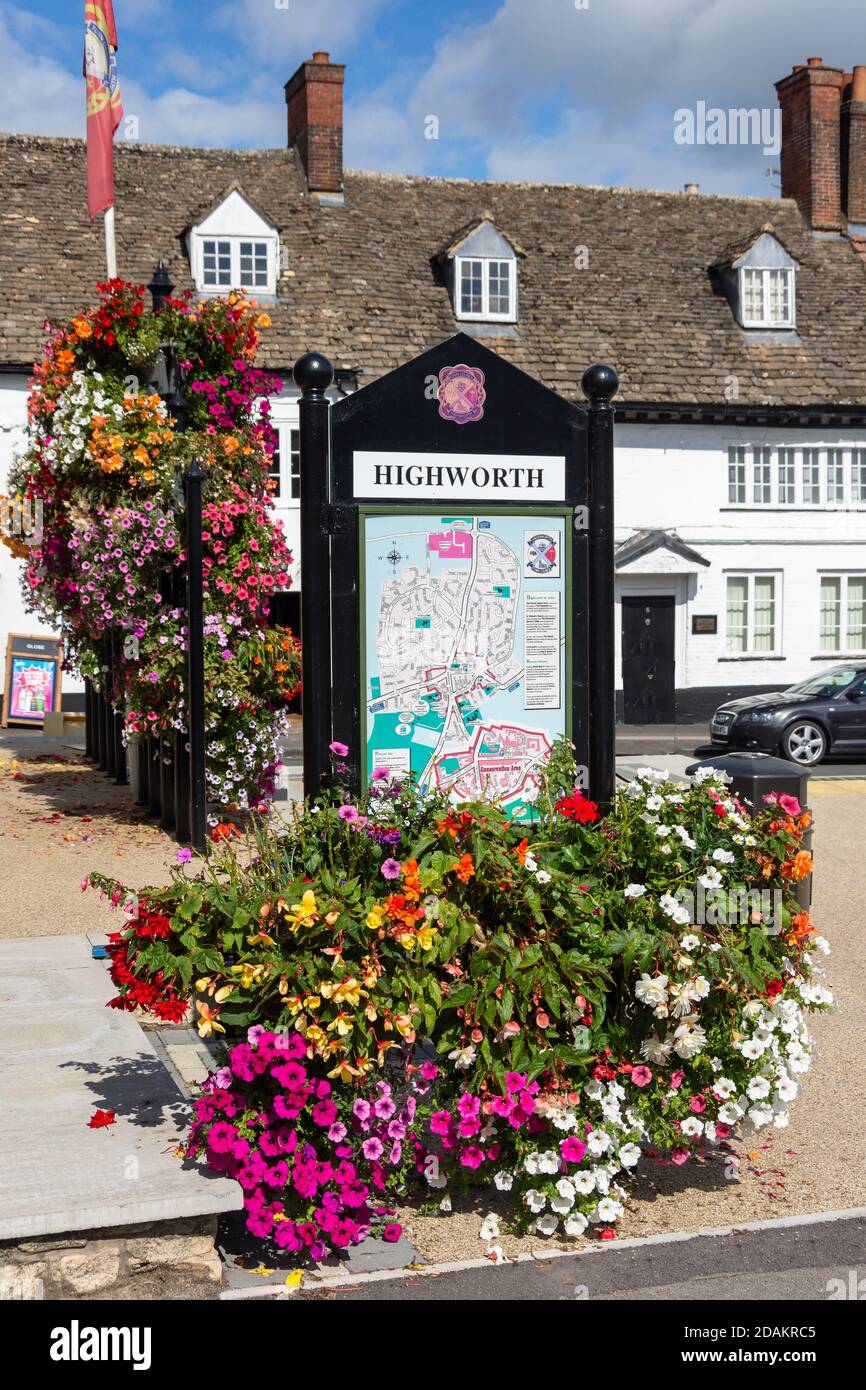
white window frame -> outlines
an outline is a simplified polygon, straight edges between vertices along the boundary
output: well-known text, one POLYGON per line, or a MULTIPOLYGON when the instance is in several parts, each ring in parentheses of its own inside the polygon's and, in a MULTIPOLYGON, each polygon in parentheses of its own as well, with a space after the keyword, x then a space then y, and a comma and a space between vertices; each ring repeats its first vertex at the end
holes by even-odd
POLYGON ((517 257, 512 257, 465 254, 454 257, 454 283, 455 317, 461 321, 517 322, 517 257), (474 262, 480 263, 482 268, 481 284, 482 311, 464 311, 462 305, 462 282, 464 265, 474 262), (509 268, 509 303, 507 312, 495 312, 490 310, 490 269, 493 264, 507 264, 509 268))
POLYGON ((866 582, 866 571, 828 571, 818 573, 818 649, 822 657, 859 657, 866 654, 866 631, 862 643, 859 647, 851 645, 849 641, 848 610, 849 605, 848 594, 849 583, 852 579, 857 581, 866 582), (822 641, 823 636, 822 623, 822 590, 825 581, 836 581, 839 585, 838 645, 834 647, 824 647, 822 641))
POLYGON ((797 452, 796 448, 787 446, 779 446, 775 451, 777 502, 780 507, 796 506, 798 498, 798 483, 797 452), (792 495, 785 495, 790 491, 792 495))
POLYGON ((725 572, 725 657, 729 660, 758 660, 782 656, 782 571, 755 571, 733 570, 725 572), (768 578, 773 580, 773 645, 771 649, 756 650, 754 644, 755 580, 768 578), (734 579, 745 579, 747 583, 746 616, 746 651, 733 651, 730 647, 730 631, 728 613, 728 583, 734 579))
POLYGON ((796 313, 795 294, 796 286, 794 268, 743 266, 738 270, 739 282, 739 296, 742 326, 748 328, 763 328, 779 330, 793 329, 796 325, 796 313), (770 313, 771 295, 771 278, 774 274, 787 277, 787 294, 788 316, 785 320, 773 320, 770 313), (761 318, 751 317, 747 314, 746 283, 746 275, 759 275, 761 279, 761 291, 762 313, 761 318))
POLYGON ((262 233, 237 235, 196 231, 193 240, 193 276, 199 294, 212 296, 224 295, 233 290, 239 290, 253 298, 276 295, 278 238, 273 234, 262 233), (260 244, 266 246, 267 260, 267 282, 265 286, 243 284, 241 280, 241 244, 260 244), (220 285, 205 284, 205 243, 225 244, 229 247, 230 275, 228 283, 220 285))
POLYGON ((855 448, 851 450, 850 469, 850 500, 852 505, 866 504, 866 448, 855 448))
POLYGON ((773 450, 767 446, 753 446, 751 457, 751 503, 753 507, 761 508, 773 505, 773 450))
POLYGON ((748 501, 746 466, 746 446, 733 446, 728 447, 728 505, 733 506, 746 506, 748 501))
MULTIPOLYGON (((277 432, 279 441, 279 488, 270 494, 276 506, 283 508, 298 509, 300 505, 299 442, 299 422, 296 418, 288 420, 271 421, 273 429, 277 432), (296 459, 298 467, 294 467, 296 459)), ((274 473, 270 473, 271 478, 278 476, 274 473)))

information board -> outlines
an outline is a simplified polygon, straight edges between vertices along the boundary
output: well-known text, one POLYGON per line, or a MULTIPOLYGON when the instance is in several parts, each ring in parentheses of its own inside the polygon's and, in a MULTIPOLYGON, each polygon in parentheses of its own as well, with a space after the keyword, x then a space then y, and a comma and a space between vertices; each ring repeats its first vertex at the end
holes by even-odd
POLYGON ((446 790, 457 802, 492 796, 515 819, 528 819, 539 785, 538 774, 559 735, 570 735, 568 647, 570 563, 566 539, 571 512, 564 508, 522 513, 513 508, 455 513, 427 508, 388 511, 362 509, 362 670, 365 693, 364 768, 367 779, 380 767, 397 776, 413 775, 421 786, 446 790))

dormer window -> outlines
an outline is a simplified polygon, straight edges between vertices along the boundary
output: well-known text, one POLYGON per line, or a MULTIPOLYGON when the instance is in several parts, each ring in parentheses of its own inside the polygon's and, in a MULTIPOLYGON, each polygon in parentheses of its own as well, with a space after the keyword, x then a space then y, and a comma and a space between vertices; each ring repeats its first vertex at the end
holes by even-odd
POLYGON ((740 302, 742 306, 742 322, 744 327, 788 328, 794 325, 794 270, 785 268, 764 268, 742 267, 740 271, 740 302))
POLYGON ((205 294, 225 294, 232 289, 241 289, 258 298, 275 296, 278 276, 279 240, 277 232, 238 190, 234 189, 217 204, 201 222, 191 228, 188 234, 188 249, 193 277, 198 291, 205 294))
POLYGON ((796 327, 796 272, 799 265, 774 234, 770 223, 765 225, 759 232, 753 233, 719 260, 710 270, 714 282, 727 297, 737 321, 744 330, 765 330, 775 334, 789 332, 796 327))
POLYGON ((485 214, 459 233, 451 244, 440 253, 452 299, 455 317, 464 322, 515 324, 518 316, 517 267, 519 248, 495 227, 489 214, 485 214))
POLYGON ((496 320, 513 321, 516 317, 516 278, 514 257, 507 259, 459 256, 457 260, 457 282, 459 286, 459 300, 457 316, 462 319, 496 320))

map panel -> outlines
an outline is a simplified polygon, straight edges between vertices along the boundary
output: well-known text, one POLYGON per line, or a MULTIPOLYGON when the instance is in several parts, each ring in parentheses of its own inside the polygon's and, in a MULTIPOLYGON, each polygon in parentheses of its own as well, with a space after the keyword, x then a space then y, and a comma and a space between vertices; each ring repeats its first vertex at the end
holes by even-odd
POLYGON ((565 519, 559 514, 450 514, 362 515, 365 588, 364 639, 366 676, 366 773, 385 766, 392 775, 414 774, 421 785, 442 787, 458 802, 491 795, 516 819, 528 819, 538 790, 538 770, 548 756, 556 736, 567 732, 565 519))

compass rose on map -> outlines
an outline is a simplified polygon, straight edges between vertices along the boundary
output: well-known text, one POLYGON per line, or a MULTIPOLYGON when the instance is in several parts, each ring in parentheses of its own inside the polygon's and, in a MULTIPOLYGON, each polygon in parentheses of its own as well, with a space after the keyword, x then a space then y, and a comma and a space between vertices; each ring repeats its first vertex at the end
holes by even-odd
POLYGON ((396 544, 392 544, 391 550, 389 552, 386 557, 387 561, 391 564, 395 572, 403 557, 397 548, 396 544))

